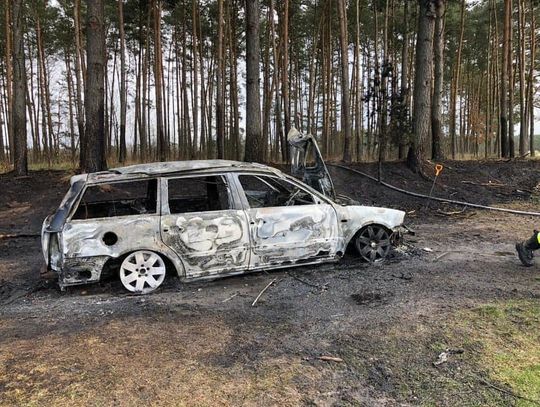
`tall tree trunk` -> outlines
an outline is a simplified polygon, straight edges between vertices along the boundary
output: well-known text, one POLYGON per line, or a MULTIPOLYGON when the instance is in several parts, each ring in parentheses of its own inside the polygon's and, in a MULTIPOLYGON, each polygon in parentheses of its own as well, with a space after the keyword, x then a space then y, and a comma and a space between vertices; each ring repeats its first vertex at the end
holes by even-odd
MULTIPOLYGON (((267 11, 266 38, 266 44, 263 62, 264 68, 263 79, 264 77, 263 94, 262 130, 263 156, 265 160, 268 156, 268 146, 270 141, 271 129, 270 125, 271 119, 271 107, 275 82, 271 76, 270 69, 270 50, 272 45, 272 41, 270 35, 270 18, 273 18, 273 10, 268 6, 267 11)), ((270 158, 271 160, 273 150, 270 148, 270 158)), ((311 99, 311 92, 310 94, 310 101, 311 99)))
POLYGON ((200 154, 199 143, 199 94, 198 61, 199 57, 198 52, 198 44, 197 11, 197 0, 192 0, 192 49, 193 57, 192 55, 193 89, 192 93, 193 117, 193 147, 191 155, 192 160, 198 154, 200 154))
POLYGON ((142 101, 141 106, 141 117, 140 140, 140 158, 143 162, 149 155, 148 132, 149 134, 148 125, 149 116, 148 113, 148 91, 150 87, 148 84, 150 41, 150 29, 144 30, 144 17, 146 17, 146 27, 149 27, 150 23, 150 17, 151 13, 147 9, 147 15, 143 17, 142 9, 141 10, 139 25, 139 41, 143 50, 142 61, 142 78, 141 97, 142 101))
POLYGON ((52 120, 51 103, 49 80, 45 54, 44 50, 45 44, 42 33, 40 18, 36 14, 36 28, 38 56, 38 60, 40 68, 42 83, 42 96, 44 99, 44 103, 42 104, 45 108, 43 112, 47 127, 47 132, 43 135, 47 134, 48 138, 48 161, 50 166, 53 153, 53 144, 54 132, 52 120))
POLYGON ((534 76, 536 61, 536 33, 535 10, 535 6, 533 0, 530 0, 530 53, 529 82, 529 127, 529 144, 530 156, 534 158, 535 154, 534 131, 535 126, 534 111, 535 111, 534 104, 534 85, 535 83, 534 76))
POLYGON ((510 16, 509 29, 508 62, 507 74, 508 88, 508 141, 509 157, 511 158, 515 157, 514 128, 514 96, 515 72, 513 62, 514 58, 513 57, 513 24, 512 20, 513 10, 512 0, 510 0, 510 16))
POLYGON ((85 154, 82 158, 83 165, 82 170, 88 172, 94 172, 106 169, 105 148, 105 133, 104 110, 105 88, 104 78, 105 62, 105 42, 104 9, 103 0, 86 0, 87 9, 86 24, 87 64, 86 83, 92 84, 85 89, 85 104, 86 120, 84 141, 85 145, 85 154))
POLYGON ((51 153, 52 147, 49 143, 49 132, 47 124, 48 118, 45 93, 46 93, 45 76, 45 66, 43 62, 43 56, 41 52, 41 37, 39 25, 36 25, 37 60, 38 70, 38 94, 41 112, 41 132, 43 148, 43 152, 47 160, 50 168, 52 155, 51 153))
POLYGON ((25 58, 23 36, 24 19, 23 0, 14 0, 12 13, 13 43, 12 57, 13 69, 13 142, 14 164, 14 171, 17 176, 26 175, 28 171, 27 144, 26 111, 26 75, 25 58))
MULTIPOLYGON (((14 151, 14 140, 13 117, 14 106, 13 95, 13 64, 12 59, 13 55, 12 46, 12 14, 10 4, 13 2, 10 0, 5 0, 5 52, 6 74, 6 86, 5 86, 7 95, 6 112, 8 138, 10 150, 10 155, 11 161, 13 161, 14 151)), ((17 1, 19 7, 21 7, 21 2, 17 1)))
POLYGON ((182 47, 182 87, 181 85, 183 100, 183 106, 182 115, 184 135, 184 157, 191 157, 192 142, 190 113, 188 95, 188 90, 187 75, 188 67, 186 49, 187 49, 186 40, 187 35, 186 33, 185 18, 183 18, 182 47))
MULTIPOLYGON (((238 9, 237 0, 228 3, 227 12, 227 20, 229 51, 229 79, 230 121, 231 122, 230 129, 229 157, 236 160, 241 160, 243 156, 240 143, 239 112, 238 85, 238 75, 237 40, 236 19, 231 17, 231 9, 233 15, 238 15, 238 9)), ((260 120, 260 112, 259 114, 259 122, 260 120)))
MULTIPOLYGON (((4 122, 3 118, 4 106, 2 94, 3 92, 0 91, 0 163, 4 162, 6 160, 6 156, 4 138, 4 122)), ((0 88, 1 90, 1 85, 0 88)))
POLYGON ((80 155, 79 167, 83 168, 84 164, 82 160, 86 155, 85 151, 86 145, 86 141, 84 140, 85 132, 84 104, 83 101, 83 91, 86 74, 86 70, 84 66, 83 50, 81 38, 80 15, 80 0, 74 0, 74 23, 75 45, 75 57, 76 99, 77 123, 79 135, 80 155))
POLYGON ((220 159, 224 158, 225 117, 224 100, 224 49, 223 38, 224 34, 223 30, 224 18, 224 0, 218 0, 218 35, 217 58, 217 77, 216 116, 217 148, 217 155, 220 159))
MULTIPOLYGON (((402 120, 409 121, 408 96, 409 91, 408 84, 408 80, 409 72, 408 68, 409 62, 409 15, 408 9, 409 1, 404 1, 403 20, 403 43, 401 55, 401 66, 400 89, 400 95, 402 115, 403 115, 402 120)), ((405 159, 406 148, 410 141, 408 138, 409 135, 404 132, 404 134, 400 135, 398 155, 398 159, 405 159)))
POLYGON ((246 126, 246 130, 245 161, 264 162, 264 149, 262 143, 261 121, 259 77, 260 73, 259 54, 260 56, 259 31, 259 0, 246 0, 246 69, 247 73, 246 126))
POLYGON ((285 138, 291 128, 291 117, 289 98, 289 18, 289 0, 283 0, 283 13, 281 17, 282 33, 282 47, 283 47, 281 72, 282 76, 281 78, 284 118, 284 132, 281 136, 282 140, 284 140, 282 147, 282 151, 285 161, 289 161, 289 150, 286 144, 285 138))
POLYGON ((65 50, 66 77, 68 92, 68 101, 69 123, 71 147, 71 160, 74 165, 75 163, 76 148, 75 139, 75 133, 73 111, 73 78, 71 64, 71 57, 68 50, 65 50))
POLYGON ((501 133, 500 137, 501 145, 501 153, 502 157, 509 157, 508 117, 508 74, 510 39, 510 31, 512 11, 512 4, 511 0, 504 0, 504 12, 503 35, 503 42, 502 59, 500 85, 500 96, 501 100, 500 105, 500 121, 501 133))
MULTIPOLYGON (((363 79, 363 68, 361 69, 361 54, 360 47, 361 49, 360 26, 360 0, 356 0, 356 27, 355 50, 355 60, 356 58, 355 73, 356 77, 355 84, 355 92, 356 96, 355 105, 355 127, 356 149, 356 161, 361 161, 363 154, 363 79)), ((404 35, 404 41, 406 41, 406 37, 404 35)))
POLYGON ((119 29, 120 41, 120 119, 120 128, 119 151, 119 162, 124 163, 126 159, 126 155, 127 151, 126 146, 126 123, 127 101, 126 65, 125 56, 125 40, 124 23, 123 0, 118 0, 119 29))
POLYGON ((163 85, 162 49, 161 42, 161 0, 152 0, 152 9, 154 17, 154 84, 156 103, 156 120, 157 142, 157 156, 160 161, 165 161, 167 158, 167 149, 165 141, 163 109, 163 97, 162 93, 163 85))
MULTIPOLYGON (((528 121, 528 112, 525 103, 526 96, 525 87, 525 53, 526 47, 525 24, 525 4, 524 0, 518 0, 518 59, 519 81, 519 95, 520 117, 519 151, 519 156, 524 156, 526 153, 526 147, 528 132, 527 133, 528 121)), ((530 11, 533 15, 534 11, 530 11)))
POLYGON ((464 28, 465 6, 465 0, 461 0, 460 23, 460 34, 457 55, 455 65, 453 71, 453 76, 450 99, 449 126, 452 159, 456 159, 456 115, 457 111, 456 106, 461 72, 461 57, 463 44, 464 28))
POLYGON ((421 164, 425 157, 425 148, 430 136, 430 111, 432 72, 433 58, 433 37, 435 21, 435 2, 432 0, 419 0, 418 29, 416 48, 415 70, 415 74, 413 102, 413 129, 414 135, 413 152, 409 154, 408 166, 415 172, 421 172, 421 164))
POLYGON ((338 7, 339 12, 340 32, 341 56, 341 127, 344 134, 343 159, 346 162, 351 162, 351 157, 350 147, 351 137, 350 108, 349 72, 348 43, 348 26, 347 17, 346 0, 339 0, 338 7))
POLYGON ((436 19, 435 24, 434 49, 434 84, 433 97, 431 111, 432 141, 432 160, 439 160, 443 159, 443 154, 441 146, 442 132, 441 118, 442 112, 443 85, 444 63, 444 30, 445 0, 435 0, 436 19))

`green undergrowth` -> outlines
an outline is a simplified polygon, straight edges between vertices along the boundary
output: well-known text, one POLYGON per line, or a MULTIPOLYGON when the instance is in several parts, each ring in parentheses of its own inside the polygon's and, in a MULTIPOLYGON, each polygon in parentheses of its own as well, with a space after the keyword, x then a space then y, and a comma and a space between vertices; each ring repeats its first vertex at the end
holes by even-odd
POLYGON ((407 324, 393 325, 377 331, 377 335, 368 339, 365 332, 350 337, 341 349, 340 355, 347 361, 349 368, 359 377, 365 379, 374 390, 400 402, 424 406, 497 406, 540 407, 540 302, 536 300, 510 300, 478 305, 472 308, 461 308, 448 315, 435 315, 413 325, 407 324), (434 365, 440 354, 450 350, 447 360, 438 365, 434 365))
POLYGON ((501 384, 503 389, 511 389, 515 394, 524 397, 515 399, 517 406, 540 406, 540 301, 515 300, 506 302, 495 303, 478 307, 463 313, 460 317, 460 328, 470 341, 480 344, 478 359, 487 369, 492 379, 501 384), (525 398, 539 402, 525 400, 525 398))

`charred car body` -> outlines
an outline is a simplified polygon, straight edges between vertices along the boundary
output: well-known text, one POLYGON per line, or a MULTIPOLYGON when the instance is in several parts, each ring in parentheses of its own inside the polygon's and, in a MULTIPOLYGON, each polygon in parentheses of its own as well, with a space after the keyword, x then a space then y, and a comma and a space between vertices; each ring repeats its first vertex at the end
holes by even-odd
MULTIPOLYGON (((372 262, 382 261, 401 234, 404 212, 392 209, 338 204, 333 198, 334 190, 325 167, 323 171, 310 165, 306 155, 296 150, 317 147, 313 139, 300 137, 293 131, 289 136, 293 146, 293 155, 299 153, 293 165, 293 174, 300 175, 299 164, 304 167, 304 177, 309 177, 309 185, 268 166, 223 160, 171 162, 135 165, 97 173, 77 175, 71 178, 71 187, 56 212, 44 220, 42 234, 43 251, 48 268, 58 273, 60 287, 97 282, 105 269, 116 269, 125 288, 133 292, 146 293, 155 290, 164 280, 166 269, 177 274, 181 280, 212 278, 260 270, 333 261, 342 257, 348 245, 353 245, 361 257, 372 262)), ((317 148, 313 159, 322 161, 317 148)))

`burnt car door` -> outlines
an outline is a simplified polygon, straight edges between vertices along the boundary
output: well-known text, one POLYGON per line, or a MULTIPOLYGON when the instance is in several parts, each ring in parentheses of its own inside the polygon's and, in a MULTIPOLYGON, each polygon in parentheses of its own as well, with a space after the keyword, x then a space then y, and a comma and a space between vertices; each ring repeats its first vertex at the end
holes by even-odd
POLYGON ((300 133, 296 128, 291 128, 288 135, 288 140, 291 150, 291 175, 303 181, 303 182, 331 199, 335 199, 335 192, 333 183, 316 142, 313 136, 300 133))
POLYGON ((177 253, 183 261, 187 277, 203 277, 217 274, 241 272, 249 267, 249 250, 250 244, 246 216, 241 207, 236 202, 227 181, 227 177, 223 175, 198 175, 196 176, 170 177, 162 180, 164 195, 162 207, 161 230, 163 242, 177 253))
POLYGON ((336 255, 338 240, 337 216, 333 206, 300 185, 284 178, 267 174, 238 174, 235 179, 249 219, 252 248, 250 267, 254 269, 273 264, 278 265, 283 265, 314 261, 332 258, 336 255))
POLYGON ((79 280, 86 274, 88 280, 97 280, 102 266, 109 257, 117 257, 123 253, 141 248, 153 248, 160 243, 159 228, 159 214, 157 210, 159 199, 157 179, 137 179, 87 185, 74 212, 67 220, 63 228, 64 282, 70 284, 72 279, 79 280))

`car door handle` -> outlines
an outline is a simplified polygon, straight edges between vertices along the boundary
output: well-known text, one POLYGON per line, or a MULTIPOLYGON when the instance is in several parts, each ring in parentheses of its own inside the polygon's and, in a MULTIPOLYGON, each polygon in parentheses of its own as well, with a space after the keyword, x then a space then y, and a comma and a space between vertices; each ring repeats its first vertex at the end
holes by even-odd
POLYGON ((180 226, 174 226, 170 228, 168 227, 164 227, 163 230, 164 233, 170 232, 173 233, 183 233, 185 230, 185 228, 180 226))

